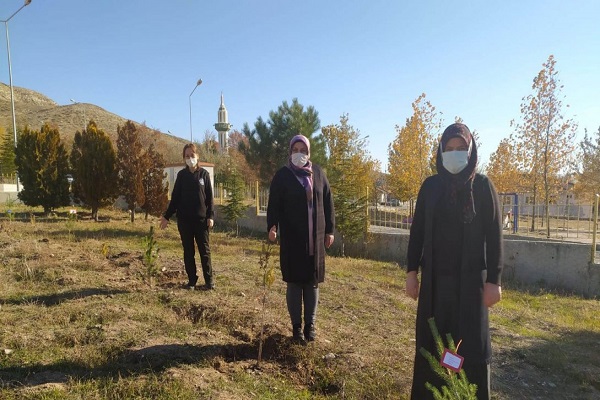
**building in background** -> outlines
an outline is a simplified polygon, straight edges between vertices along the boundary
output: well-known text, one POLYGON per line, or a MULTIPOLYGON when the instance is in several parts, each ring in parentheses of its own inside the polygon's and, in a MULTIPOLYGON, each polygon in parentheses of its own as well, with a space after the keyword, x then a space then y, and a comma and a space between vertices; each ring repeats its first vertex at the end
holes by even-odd
POLYGON ((218 112, 218 122, 214 126, 218 133, 218 140, 221 152, 226 154, 228 146, 228 133, 231 128, 231 124, 229 124, 228 119, 228 114, 224 104, 224 98, 222 93, 221 96, 221 103, 218 112))

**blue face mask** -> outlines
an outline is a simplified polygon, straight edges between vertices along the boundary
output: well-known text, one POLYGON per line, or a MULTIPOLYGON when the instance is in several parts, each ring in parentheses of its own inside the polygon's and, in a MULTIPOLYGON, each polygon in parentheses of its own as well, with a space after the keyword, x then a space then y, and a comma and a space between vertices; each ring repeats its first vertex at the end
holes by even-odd
POLYGON ((467 167, 469 159, 469 151, 449 151, 442 153, 442 163, 445 169, 449 171, 452 174, 458 174, 467 167))

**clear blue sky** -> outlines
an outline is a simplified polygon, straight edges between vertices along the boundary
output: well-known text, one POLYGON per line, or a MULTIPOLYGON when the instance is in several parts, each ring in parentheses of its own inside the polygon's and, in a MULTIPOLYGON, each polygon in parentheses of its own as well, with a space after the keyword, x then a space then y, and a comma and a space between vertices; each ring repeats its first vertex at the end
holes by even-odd
MULTIPOLYGON (((579 122, 581 139, 585 128, 594 133, 600 125, 600 0, 439 1, 241 0, 194 1, 190 0, 34 0, 9 22, 14 85, 41 92, 62 105, 70 104, 70 99, 94 104, 119 115, 189 139, 189 96, 199 77, 205 82, 192 95, 194 139, 201 139, 216 121, 221 91, 234 129, 241 129, 245 121, 252 126, 257 117, 268 118, 268 112, 296 96, 304 106, 313 105, 319 113, 322 126, 338 122, 341 113, 349 113, 350 123, 369 139, 369 153, 387 166, 387 148, 396 136, 395 124, 403 125, 412 112, 411 104, 423 91, 442 116, 446 126, 458 116, 481 135, 483 162, 511 132, 510 119, 518 119, 521 99, 531 92, 531 82, 551 53, 555 55, 566 103, 565 114, 579 122)), ((2 27, 0 54, 0 81, 8 83, 5 35, 2 27)), ((3 0, 0 5, 0 19, 5 20, 23 4, 22 0, 3 0)))

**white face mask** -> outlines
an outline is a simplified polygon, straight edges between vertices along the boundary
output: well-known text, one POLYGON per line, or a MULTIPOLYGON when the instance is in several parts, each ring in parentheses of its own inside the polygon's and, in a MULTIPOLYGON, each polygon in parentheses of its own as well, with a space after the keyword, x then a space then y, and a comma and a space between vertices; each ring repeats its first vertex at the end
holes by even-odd
POLYGON ((449 151, 442 153, 442 163, 445 169, 449 171, 452 174, 458 174, 467 167, 469 159, 469 151, 449 151))
POLYGON ((197 163, 197 158, 195 157, 191 158, 186 158, 186 160, 185 160, 188 167, 192 168, 196 167, 197 163))
POLYGON ((296 166, 298 167, 302 167, 306 165, 309 159, 309 156, 305 154, 299 152, 297 153, 292 153, 291 158, 292 163, 296 166))

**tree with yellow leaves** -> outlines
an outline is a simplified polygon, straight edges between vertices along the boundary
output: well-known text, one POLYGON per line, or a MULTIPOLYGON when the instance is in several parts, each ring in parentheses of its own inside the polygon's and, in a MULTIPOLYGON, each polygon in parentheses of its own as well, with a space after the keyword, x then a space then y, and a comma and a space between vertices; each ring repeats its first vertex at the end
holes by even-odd
POLYGON ((330 156, 327 165, 327 171, 328 179, 331 184, 335 207, 336 227, 341 236, 341 252, 344 256, 344 247, 347 242, 354 242, 366 236, 368 216, 367 212, 368 202, 367 195, 374 192, 375 171, 379 169, 378 163, 366 152, 366 138, 362 138, 359 132, 348 123, 348 114, 340 116, 340 124, 324 126, 321 131, 324 138, 326 147, 330 156))
MULTIPOLYGON (((542 69, 534 79, 532 87, 533 93, 525 97, 521 106, 521 122, 513 124, 515 131, 516 147, 520 168, 523 172, 528 189, 533 195, 533 200, 535 205, 538 194, 543 196, 545 204, 545 215, 547 236, 550 237, 549 214, 549 205, 551 196, 555 194, 560 186, 560 177, 566 173, 565 167, 569 165, 574 148, 573 141, 578 125, 571 119, 565 119, 562 113, 561 87, 554 57, 551 54, 542 69)), ((535 230, 535 214, 532 219, 531 230, 535 230)))
POLYGON ((438 134, 441 124, 434 107, 426 99, 425 92, 412 103, 413 115, 407 119, 404 126, 395 125, 397 136, 388 148, 388 169, 389 175, 388 184, 392 193, 399 199, 403 201, 416 199, 420 187, 425 178, 435 173, 435 154, 438 134))
POLYGON ((516 192, 521 191, 520 184, 521 175, 518 168, 518 163, 514 151, 514 146, 511 138, 506 138, 501 140, 495 152, 491 154, 488 166, 487 167, 486 174, 493 182, 496 188, 499 193, 516 192))
POLYGON ((596 193, 600 193, 600 129, 599 127, 595 135, 589 135, 586 129, 584 139, 580 144, 580 150, 578 158, 579 164, 579 170, 577 176, 577 182, 575 185, 575 190, 579 197, 591 201, 596 193))

